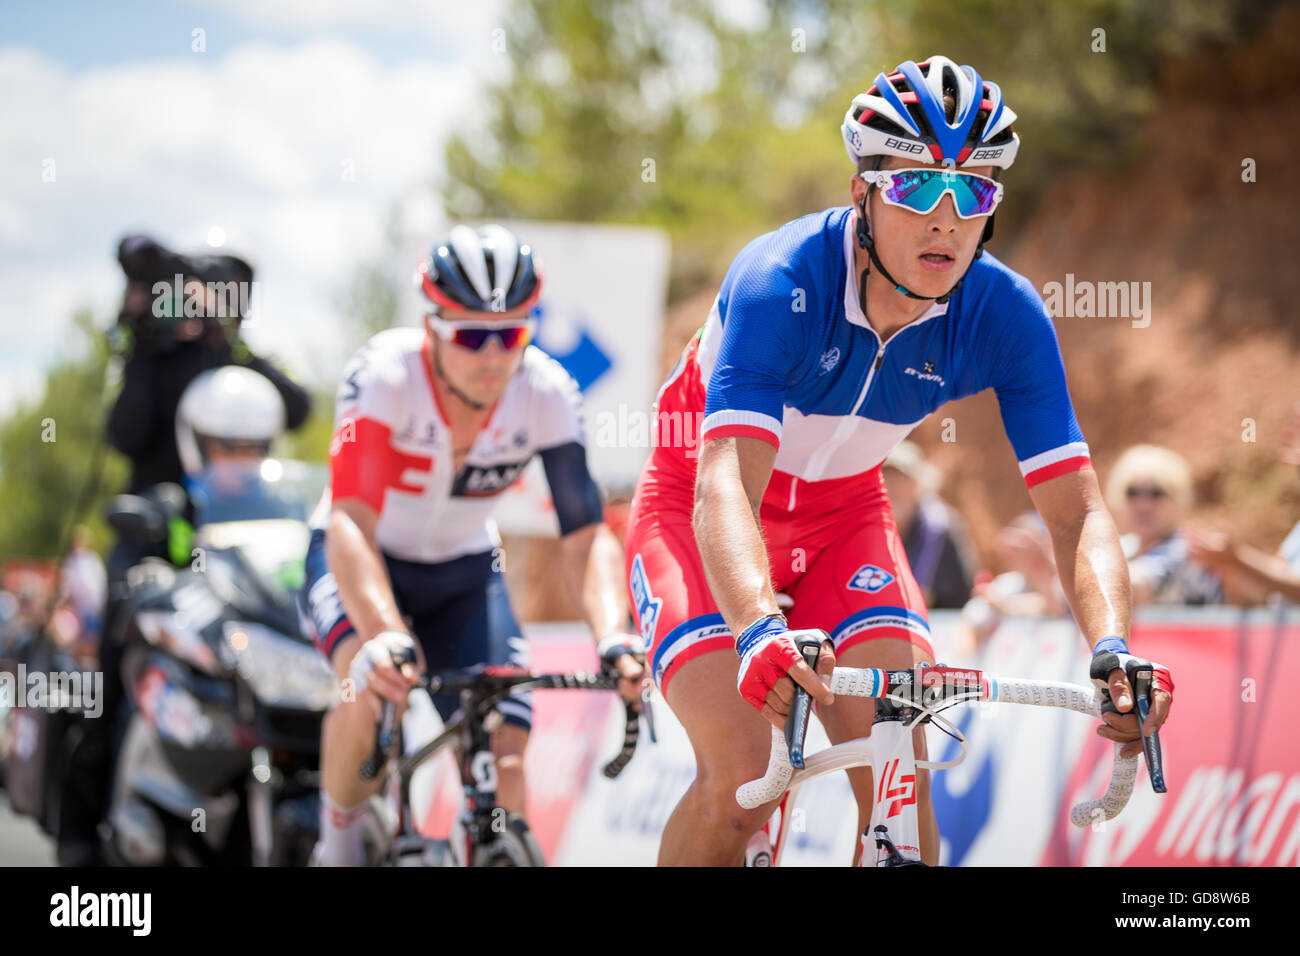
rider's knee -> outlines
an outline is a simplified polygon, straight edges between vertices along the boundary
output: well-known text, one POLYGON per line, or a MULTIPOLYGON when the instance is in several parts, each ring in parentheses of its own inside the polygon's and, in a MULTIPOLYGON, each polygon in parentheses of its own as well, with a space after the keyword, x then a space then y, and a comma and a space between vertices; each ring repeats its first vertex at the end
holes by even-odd
POLYGON ((740 784, 763 774, 760 768, 757 772, 719 775, 704 773, 698 775, 695 784, 696 811, 712 827, 747 838, 759 829, 772 814, 772 806, 752 810, 741 807, 736 798, 736 791, 740 784))

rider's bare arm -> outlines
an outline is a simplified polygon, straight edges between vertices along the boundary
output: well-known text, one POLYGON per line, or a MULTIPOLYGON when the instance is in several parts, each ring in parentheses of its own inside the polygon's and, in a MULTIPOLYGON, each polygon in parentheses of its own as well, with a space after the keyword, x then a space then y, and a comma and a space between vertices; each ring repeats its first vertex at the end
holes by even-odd
POLYGON ((1081 468, 1042 482, 1029 489, 1030 496, 1051 535, 1060 581, 1076 621, 1090 648, 1109 634, 1127 639, 1131 613, 1131 598, 1128 568, 1113 520, 1103 500, 1094 470, 1081 468))
POLYGON ((744 435, 710 440, 701 446, 695 490, 693 521, 695 536, 710 589, 729 628, 735 635, 764 615, 779 613, 759 521, 759 506, 772 472, 777 449, 766 441, 744 435))
MULTIPOLYGON (((1076 621, 1090 648, 1109 635, 1128 639, 1131 611, 1131 596, 1128 568, 1111 515, 1104 503, 1094 470, 1081 468, 1030 487, 1030 494, 1051 535, 1060 579, 1076 621)), ((1141 751, 1136 717, 1132 712, 1132 691, 1122 670, 1112 670, 1108 679, 1111 695, 1120 714, 1105 714, 1100 736, 1127 743, 1123 756, 1133 756, 1141 751)), ((1158 729, 1168 714, 1170 695, 1158 689, 1153 695, 1150 716, 1145 726, 1149 734, 1158 729)))
MULTIPOLYGON (((603 522, 590 524, 564 535, 562 542, 566 574, 565 579, 571 597, 579 606, 595 640, 627 632, 629 617, 623 576, 624 554, 622 545, 603 522)), ((628 655, 621 655, 614 664, 621 677, 620 692, 628 701, 636 701, 640 697, 643 667, 628 655)), ((630 639, 626 642, 630 647, 634 641, 630 639)))
POLYGON ((399 611, 376 539, 377 511, 360 499, 348 498, 333 502, 326 537, 326 559, 337 583, 339 596, 361 643, 386 630, 405 631, 406 626, 399 611))
POLYGON ((587 623, 596 639, 627 628, 628 615, 627 600, 622 578, 623 552, 621 545, 603 522, 590 524, 562 537, 566 583, 570 596, 580 608, 587 623))

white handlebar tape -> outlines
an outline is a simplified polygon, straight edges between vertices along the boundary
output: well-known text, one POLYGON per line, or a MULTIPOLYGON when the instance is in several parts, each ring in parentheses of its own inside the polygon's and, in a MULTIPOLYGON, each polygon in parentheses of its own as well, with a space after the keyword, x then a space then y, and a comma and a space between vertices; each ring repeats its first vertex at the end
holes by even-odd
POLYGON ((838 696, 847 696, 871 698, 883 695, 887 686, 887 678, 885 670, 836 667, 829 683, 832 693, 838 696))
POLYGON ((767 772, 763 777, 741 785, 736 792, 736 799, 740 806, 746 809, 753 809, 781 798, 787 789, 793 770, 790 763, 784 733, 773 726, 771 750, 767 772))
POLYGON ((1122 744, 1115 742, 1115 757, 1110 781, 1107 791, 1101 798, 1079 803, 1071 809, 1070 818, 1073 824, 1081 828, 1112 819, 1124 809, 1132 793, 1138 772, 1139 756, 1125 758, 1120 756, 1122 744))
POLYGON ((1100 705, 1095 688, 1063 682, 1010 679, 987 677, 989 688, 988 700, 1068 709, 1100 718, 1100 705))

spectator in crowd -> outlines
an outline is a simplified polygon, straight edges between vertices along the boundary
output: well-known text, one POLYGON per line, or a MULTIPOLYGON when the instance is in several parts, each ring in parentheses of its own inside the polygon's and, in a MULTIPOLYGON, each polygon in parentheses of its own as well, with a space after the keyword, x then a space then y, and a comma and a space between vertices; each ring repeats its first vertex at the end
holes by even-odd
POLYGON ((18 599, 8 590, 0 589, 0 658, 4 658, 18 643, 17 629, 18 607, 18 599))
POLYGON ((99 555, 89 547, 89 530, 83 525, 78 525, 74 530, 71 548, 61 568, 60 577, 61 600, 67 603, 75 614, 79 625, 80 638, 84 651, 98 643, 102 624, 102 617, 107 595, 107 579, 104 564, 99 555))
POLYGON ((1037 512, 1031 510, 1020 515, 998 533, 993 546, 1000 562, 1007 570, 990 579, 986 572, 982 572, 973 589, 973 596, 962 609, 962 619, 967 629, 959 639, 960 655, 970 657, 992 636, 1006 615, 1026 615, 1052 617, 1069 616, 1069 607, 1059 583, 1050 535, 1037 512))
MULTIPOLYGON (((1221 528, 1216 531, 1192 524, 1186 530, 1189 554, 1192 559, 1222 576, 1232 589, 1234 595, 1245 602, 1254 603, 1264 600, 1268 595, 1277 594, 1289 602, 1300 603, 1300 522, 1298 522, 1282 543, 1277 554, 1271 554, 1236 540, 1231 531, 1221 528)), ((1283 430, 1279 459, 1286 464, 1300 466, 1300 402, 1294 406, 1291 420, 1283 430)))
POLYGON ((925 461, 920 449, 909 441, 902 441, 890 454, 883 464, 882 472, 895 519, 911 568, 929 609, 955 609, 963 606, 971 594, 974 564, 967 535, 959 515, 937 495, 941 477, 939 470, 925 461))
POLYGON ((1136 445, 1126 450, 1113 467, 1107 483, 1107 499, 1121 532, 1121 543, 1130 568, 1133 604, 1202 605, 1223 603, 1223 589, 1220 577, 1189 559, 1187 540, 1180 531, 1192 502, 1191 473, 1184 459, 1171 449, 1152 445, 1136 445))

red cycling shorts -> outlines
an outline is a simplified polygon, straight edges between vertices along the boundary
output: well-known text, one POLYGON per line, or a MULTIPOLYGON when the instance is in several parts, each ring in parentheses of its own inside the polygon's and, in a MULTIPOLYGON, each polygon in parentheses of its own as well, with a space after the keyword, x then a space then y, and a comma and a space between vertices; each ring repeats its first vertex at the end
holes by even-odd
MULTIPOLYGON (((908 640, 934 660, 923 598, 913 576, 892 515, 879 467, 860 475, 811 483, 774 471, 760 509, 774 588, 795 600, 787 616, 790 629, 821 628, 831 635, 837 654, 863 642, 883 638, 908 640)), ((734 640, 710 593, 692 529, 693 474, 682 469, 663 447, 654 452, 639 480, 629 514, 625 546, 629 594, 655 681, 663 693, 675 672, 687 661, 714 650, 733 650, 734 640)))

